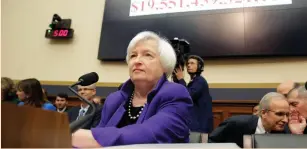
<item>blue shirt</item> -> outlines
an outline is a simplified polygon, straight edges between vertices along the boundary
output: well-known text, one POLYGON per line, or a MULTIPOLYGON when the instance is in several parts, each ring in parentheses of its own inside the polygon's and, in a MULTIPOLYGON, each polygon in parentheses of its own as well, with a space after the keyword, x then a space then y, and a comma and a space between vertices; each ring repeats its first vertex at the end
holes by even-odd
MULTIPOLYGON (((52 103, 48 102, 47 102, 42 105, 42 109, 46 110, 55 111, 56 111, 56 107, 55 106, 54 107, 52 103)), ((18 106, 23 106, 24 104, 24 102, 20 102, 19 101, 18 106)))
POLYGON ((88 110, 90 106, 88 105, 84 108, 83 108, 82 104, 81 107, 79 111, 79 116, 78 114, 77 120, 81 117, 85 115, 88 110))

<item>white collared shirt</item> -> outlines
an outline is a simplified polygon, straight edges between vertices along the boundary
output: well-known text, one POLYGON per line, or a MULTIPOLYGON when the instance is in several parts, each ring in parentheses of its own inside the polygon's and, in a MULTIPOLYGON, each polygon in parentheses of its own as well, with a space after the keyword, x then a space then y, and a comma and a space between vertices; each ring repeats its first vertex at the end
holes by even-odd
POLYGON ((57 108, 57 112, 62 113, 65 111, 67 107, 64 107, 62 110, 58 109, 57 108))
POLYGON ((78 121, 79 117, 80 117, 84 116, 88 110, 90 106, 91 105, 88 105, 84 108, 81 104, 81 107, 79 111, 79 113, 77 119, 78 121))
POLYGON ((90 106, 91 105, 88 105, 84 108, 81 104, 81 107, 79 111, 80 113, 83 109, 84 111, 84 113, 85 115, 88 110, 90 106))
POLYGON ((265 134, 266 132, 263 126, 261 118, 259 117, 256 130, 255 133, 256 134, 265 134))

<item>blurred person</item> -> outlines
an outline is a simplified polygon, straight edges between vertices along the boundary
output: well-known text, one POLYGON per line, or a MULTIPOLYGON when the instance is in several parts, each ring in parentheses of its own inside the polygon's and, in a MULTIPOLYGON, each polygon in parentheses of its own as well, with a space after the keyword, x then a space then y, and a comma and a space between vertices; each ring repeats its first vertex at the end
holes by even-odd
POLYGON ((278 85, 277 90, 277 92, 283 94, 286 98, 288 94, 291 90, 300 86, 299 83, 297 83, 293 81, 286 81, 278 85))
POLYGON ((48 98, 48 92, 43 88, 42 87, 43 97, 44 101, 49 102, 50 102, 48 98))
POLYGON ((93 102, 99 105, 102 105, 104 102, 102 98, 103 97, 97 96, 96 96, 93 98, 93 102))
POLYGON ((246 135, 256 134, 277 133, 285 133, 285 127, 288 122, 289 113, 290 109, 286 98, 282 94, 274 92, 270 92, 264 96, 261 100, 259 104, 260 107, 259 116, 253 115, 243 115, 235 116, 231 117, 220 124, 209 136, 208 143, 236 143, 238 146, 243 147, 243 136, 246 135))
POLYGON ((65 93, 58 93, 55 100, 55 105, 57 109, 57 112, 63 113, 64 112, 68 112, 68 110, 69 110, 67 106, 68 104, 68 95, 65 93))
POLYGON ((37 79, 33 78, 31 78, 29 79, 22 80, 16 85, 17 93, 18 98, 22 101, 17 105, 21 106, 25 105, 28 106, 45 109, 46 110, 56 111, 56 107, 51 103, 45 100, 44 101, 44 97, 42 87, 40 83, 37 79))
POLYGON ((175 70, 175 74, 179 84, 186 86, 192 98, 193 102, 193 108, 191 112, 192 120, 192 121, 189 127, 191 131, 195 132, 210 133, 213 129, 213 123, 212 102, 212 98, 209 91, 209 87, 207 82, 205 78, 201 75, 204 69, 204 62, 201 57, 200 57, 196 55, 190 55, 187 60, 188 60, 186 64, 187 70, 190 76, 191 80, 187 85, 186 82, 185 82, 182 69, 180 68, 175 70))
POLYGON ((307 134, 306 122, 307 116, 307 91, 305 87, 303 86, 301 86, 297 88, 292 90, 288 95, 288 101, 290 105, 290 110, 291 112, 289 120, 289 124, 288 126, 292 134, 307 134))
MULTIPOLYGON (((71 123, 76 120, 77 120, 81 117, 82 117, 91 113, 93 109, 90 105, 84 102, 82 102, 80 106, 76 106, 71 108, 68 112, 69 122, 71 123)), ((93 100, 96 95, 96 84, 90 84, 92 85, 84 86, 79 85, 77 86, 78 92, 78 94, 85 99, 86 99, 91 102, 93 102, 93 100)), ((83 125, 82 129, 90 129, 97 126, 99 123, 101 119, 101 109, 103 109, 99 105, 94 103, 94 104, 96 107, 96 109, 94 117, 89 121, 85 124, 83 125)))
POLYGON ((253 108, 253 115, 259 115, 259 104, 255 106, 253 108))
POLYGON ((13 80, 7 77, 1 77, 1 101, 4 102, 8 102, 12 103, 17 104, 20 102, 16 94, 16 91, 15 86, 13 80))
POLYGON ((124 83, 120 90, 109 95, 106 99, 102 113, 102 118, 98 126, 89 130, 78 130, 72 136, 72 143, 74 147, 102 147, 133 144, 156 143, 185 143, 189 142, 189 131, 188 124, 190 120, 189 110, 192 108, 192 101, 186 88, 178 84, 170 82, 167 79, 173 72, 176 62, 176 56, 174 50, 168 41, 149 31, 138 33, 130 42, 127 49, 126 61, 129 69, 130 79, 124 83))

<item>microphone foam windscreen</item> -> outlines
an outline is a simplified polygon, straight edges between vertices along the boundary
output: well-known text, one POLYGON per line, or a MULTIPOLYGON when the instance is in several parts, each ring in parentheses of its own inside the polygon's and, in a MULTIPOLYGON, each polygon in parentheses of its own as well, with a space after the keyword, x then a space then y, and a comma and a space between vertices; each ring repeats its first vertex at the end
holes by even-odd
POLYGON ((99 78, 98 74, 96 72, 93 72, 86 74, 80 77, 79 80, 80 82, 81 80, 80 85, 83 86, 87 86, 92 84, 98 82, 99 78))

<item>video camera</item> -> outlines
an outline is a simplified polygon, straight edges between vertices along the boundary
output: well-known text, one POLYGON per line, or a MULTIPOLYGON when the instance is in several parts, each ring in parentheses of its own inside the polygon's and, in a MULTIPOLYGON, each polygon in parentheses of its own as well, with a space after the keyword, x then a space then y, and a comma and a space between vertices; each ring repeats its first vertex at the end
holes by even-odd
MULTIPOLYGON (((175 67, 175 69, 177 69, 181 67, 182 70, 184 70, 185 63, 188 56, 188 54, 190 51, 190 45, 188 41, 184 39, 180 39, 176 37, 172 40, 170 40, 171 42, 171 44, 174 49, 176 54, 177 60, 175 67)), ((172 74, 172 79, 174 82, 178 82, 178 80, 174 72, 172 74)))

